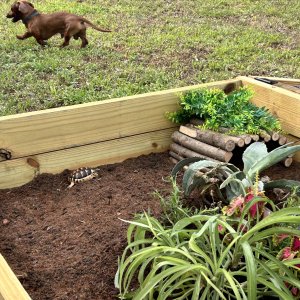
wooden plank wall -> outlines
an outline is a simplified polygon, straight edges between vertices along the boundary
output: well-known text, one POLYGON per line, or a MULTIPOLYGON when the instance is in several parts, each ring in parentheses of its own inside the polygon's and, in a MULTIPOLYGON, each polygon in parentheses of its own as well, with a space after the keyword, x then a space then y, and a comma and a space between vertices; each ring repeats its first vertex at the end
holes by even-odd
POLYGON ((240 76, 242 77, 237 77, 242 80, 243 84, 249 86, 253 89, 255 93, 252 102, 258 106, 264 106, 268 108, 272 114, 276 116, 280 121, 284 130, 295 137, 300 139, 300 95, 280 87, 273 86, 256 80, 252 78, 240 76))
MULTIPOLYGON (((243 76, 237 77, 242 81, 243 85, 249 86, 253 89, 255 93, 252 102, 258 106, 264 106, 269 109, 271 113, 277 117, 280 121, 282 125, 283 130, 290 134, 289 137, 289 141, 293 141, 299 144, 300 142, 300 95, 286 89, 258 81, 253 78, 243 76)), ((272 80, 289 83, 300 83, 300 79, 292 79, 276 78, 264 77, 272 80)), ((294 160, 300 162, 300 152, 297 152, 294 156, 294 160)))
POLYGON ((72 169, 82 166, 94 166, 121 161, 129 157, 134 157, 152 152, 165 151, 168 147, 171 133, 176 127, 164 117, 165 111, 173 111, 177 110, 178 94, 185 91, 202 87, 218 87, 230 91, 241 85, 241 81, 235 79, 151 93, 96 102, 10 116, 0 118, 0 148, 10 150, 13 159, 0 162, 0 188, 8 188, 22 185, 30 181, 39 173, 59 173, 66 169, 72 169), (30 157, 38 163, 38 168, 30 166, 26 161, 30 157))
POLYGON ((0 300, 28 300, 32 299, 30 297, 21 284, 1 254, 0 255, 0 300))

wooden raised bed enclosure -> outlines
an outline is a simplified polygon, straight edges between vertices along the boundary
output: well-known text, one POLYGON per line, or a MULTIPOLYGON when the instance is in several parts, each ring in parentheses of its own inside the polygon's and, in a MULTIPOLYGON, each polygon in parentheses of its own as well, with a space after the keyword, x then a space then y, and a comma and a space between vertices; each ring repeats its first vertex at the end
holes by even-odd
MULTIPOLYGON (((90 167, 119 162, 131 157, 135 157, 153 152, 162 152, 168 150, 171 142, 171 136, 177 127, 166 119, 164 115, 166 111, 173 111, 177 110, 178 93, 193 89, 208 87, 212 88, 217 87, 229 92, 243 85, 251 86, 255 93, 253 101, 256 105, 266 107, 279 118, 283 128, 290 136, 291 140, 300 140, 300 94, 294 92, 283 87, 271 85, 248 77, 239 77, 234 79, 139 95, 53 109, 3 117, 0 118, 0 189, 11 188, 25 184, 41 173, 59 173, 66 169, 74 169, 84 166, 90 167)), ((23 299, 31 299, 28 295, 1 255, 0 256, 0 300, 23 299)), ((286 83, 294 82, 300 85, 300 81, 285 79, 286 83)), ((294 156, 295 161, 300 161, 300 152, 294 156)))

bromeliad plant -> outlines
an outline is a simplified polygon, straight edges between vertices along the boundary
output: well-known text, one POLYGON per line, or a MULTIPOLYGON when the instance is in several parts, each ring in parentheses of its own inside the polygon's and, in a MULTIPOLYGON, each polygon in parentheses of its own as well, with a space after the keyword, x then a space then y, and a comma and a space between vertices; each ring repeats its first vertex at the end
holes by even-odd
POLYGON ((256 195, 259 195, 258 192, 268 188, 282 187, 284 185, 287 187, 300 186, 300 182, 287 180, 279 180, 265 184, 261 181, 257 177, 262 171, 279 162, 288 156, 300 150, 300 145, 290 146, 287 144, 277 148, 269 153, 265 144, 260 142, 255 142, 248 147, 244 152, 242 157, 244 165, 243 171, 233 165, 228 163, 221 163, 205 160, 199 160, 199 158, 185 159, 179 162, 172 171, 172 176, 175 176, 182 167, 191 162, 196 161, 190 164, 184 174, 182 186, 185 195, 189 196, 191 192, 197 188, 202 191, 212 188, 216 189, 221 197, 221 191, 224 187, 226 194, 223 198, 226 204, 232 199, 241 195, 244 197, 248 194, 253 194, 256 189, 256 195))
POLYGON ((148 300, 186 299, 193 300, 232 299, 255 300, 265 296, 277 296, 282 299, 291 300, 300 298, 299 292, 300 288, 299 273, 300 258, 292 248, 293 254, 286 258, 286 251, 281 255, 276 247, 273 247, 272 238, 275 234, 286 234, 299 237, 300 231, 289 226, 300 223, 300 207, 287 208, 274 212, 252 225, 245 219, 252 204, 267 200, 258 198, 245 206, 239 217, 218 214, 213 216, 203 213, 193 216, 183 218, 170 227, 162 225, 158 220, 145 214, 143 218, 134 221, 130 221, 127 235, 128 245, 119 261, 119 267, 115 279, 115 285, 120 290, 119 299, 148 300))
POLYGON ((242 87, 227 95, 221 89, 203 89, 190 91, 180 95, 180 102, 179 100, 180 109, 175 112, 167 112, 166 115, 168 119, 175 123, 181 124, 189 122, 191 118, 197 117, 205 120, 203 127, 207 129, 218 130, 219 127, 225 127, 230 129, 232 133, 254 133, 256 134, 263 130, 268 131, 280 131, 281 127, 279 121, 273 116, 269 112, 265 107, 258 107, 251 103, 250 100, 254 93, 247 87, 242 87))

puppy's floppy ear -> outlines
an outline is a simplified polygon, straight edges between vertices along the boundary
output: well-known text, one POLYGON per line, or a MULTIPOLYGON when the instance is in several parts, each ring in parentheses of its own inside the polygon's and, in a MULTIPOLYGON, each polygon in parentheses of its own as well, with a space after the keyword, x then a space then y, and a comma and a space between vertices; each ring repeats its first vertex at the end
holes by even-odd
POLYGON ((34 5, 32 3, 28 2, 26 3, 31 6, 33 9, 34 7, 34 5))
POLYGON ((18 4, 19 4, 18 9, 21 13, 25 14, 28 13, 29 9, 29 6, 33 7, 34 6, 30 3, 26 1, 22 2, 24 1, 19 1, 18 4))

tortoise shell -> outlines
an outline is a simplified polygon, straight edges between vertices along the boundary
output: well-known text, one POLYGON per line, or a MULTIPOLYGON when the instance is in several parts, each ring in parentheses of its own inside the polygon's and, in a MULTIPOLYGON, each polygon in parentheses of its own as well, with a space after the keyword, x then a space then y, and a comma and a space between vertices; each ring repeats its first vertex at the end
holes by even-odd
POLYGON ((87 167, 83 167, 76 170, 71 173, 68 179, 70 183, 69 188, 70 188, 76 183, 85 181, 98 177, 98 175, 97 170, 92 168, 87 167))

